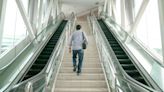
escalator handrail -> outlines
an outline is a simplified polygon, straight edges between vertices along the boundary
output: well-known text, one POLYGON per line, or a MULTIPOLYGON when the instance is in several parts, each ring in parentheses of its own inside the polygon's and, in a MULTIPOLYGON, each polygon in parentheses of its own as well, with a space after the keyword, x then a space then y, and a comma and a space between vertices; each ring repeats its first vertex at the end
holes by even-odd
MULTIPOLYGON (((122 73, 123 71, 125 75, 125 77, 126 77, 130 80, 131 80, 137 84, 147 88, 148 86, 141 83, 135 80, 127 74, 124 70, 121 66, 119 63, 119 65, 120 67, 118 68, 122 68, 121 71, 123 69, 122 73)), ((154 86, 151 85, 153 84, 149 84, 153 87, 157 89, 154 90, 157 90, 161 92, 162 91, 160 87, 155 83, 154 86)), ((155 81, 150 77, 148 77, 152 80, 150 81, 155 81)), ((119 41, 117 42, 121 43, 119 40, 120 39, 115 39, 119 41)), ((112 34, 115 35, 117 34, 113 33, 113 31, 112 30, 112 34)), ((141 71, 140 68, 139 71, 141 71)), ((147 73, 146 71, 145 73, 147 73)), ((137 68, 137 70, 138 70, 138 69, 137 68)), ((148 76, 149 76, 149 75, 148 74, 148 76)), ((146 79, 147 79, 147 78, 146 77, 146 79)))
MULTIPOLYGON (((45 66, 42 70, 41 72, 34 76, 24 81, 13 86, 12 89, 16 88, 24 84, 27 84, 29 82, 34 83, 38 81, 40 79, 44 77, 46 78, 48 73, 47 71, 49 71, 46 69, 50 69, 47 67, 50 67, 51 62, 53 62, 52 59, 53 61, 52 57, 53 58, 51 54, 49 61, 48 59, 49 64, 46 65, 50 65, 49 66, 45 66)), ((61 35, 59 39, 59 40, 58 40, 56 45, 52 53, 54 53, 58 50, 56 48, 58 47, 59 43, 60 38, 61 40, 61 35)), ((61 34, 62 35, 64 32, 61 34)), ((66 27, 65 26, 65 28, 66 28, 66 27)), ((64 30, 64 29, 63 28, 63 30, 64 30)))
MULTIPOLYGON (((118 66, 121 71, 122 75, 123 73, 124 78, 128 79, 127 80, 139 85, 143 88, 148 88, 153 89, 149 87, 148 86, 141 83, 137 81, 131 77, 127 74, 119 63, 118 59, 117 62, 116 62, 118 66)), ((110 48, 111 47, 109 43, 108 45, 109 47, 108 48, 113 49, 111 48, 110 48)), ((111 51, 110 52, 114 54, 113 50, 111 51)), ((118 58, 116 56, 113 58, 118 58)), ((104 36, 105 36, 105 35, 104 34, 104 36)), ((108 41, 107 42, 108 44, 108 41)))
MULTIPOLYGON (((137 85, 141 86, 142 88, 148 88, 153 89, 141 83, 140 83, 132 78, 128 75, 127 74, 118 62, 116 62, 118 64, 119 68, 123 74, 125 76, 126 80, 131 81, 132 83, 135 83, 137 85)), ((102 33, 102 30, 99 24, 98 24, 96 17, 93 16, 94 21, 96 21, 96 24, 99 26, 100 31, 98 31, 102 35, 102 37, 104 37, 104 39, 106 41, 107 46, 109 49, 112 49, 106 38, 105 38, 105 35, 102 33)), ((110 53, 114 54, 114 52, 111 50, 110 53)), ((108 58, 111 58, 110 56, 108 58)), ((116 58, 116 56, 114 58, 116 58)), ((117 77, 116 75, 115 77, 117 77)), ((114 66, 114 65, 111 65, 114 66)), ((117 59, 116 59, 117 60, 117 59)), ((109 64, 109 63, 108 63, 109 64)), ((110 66, 110 65, 109 65, 110 66)))
MULTIPOLYGON (((96 19, 95 15, 92 19, 94 20, 92 21, 95 21, 99 29, 102 30, 96 19)), ((110 66, 115 69, 113 69, 114 71, 115 74, 116 72, 116 71, 112 62, 110 65, 109 62, 107 62, 109 66, 110 66)), ((109 44, 105 38, 105 34, 104 36, 101 36, 103 40, 104 41, 106 41, 103 43, 109 44)), ((97 34, 102 35, 103 35, 102 31, 96 31, 100 33, 97 34)), ((110 56, 111 55, 108 55, 108 59, 112 60, 110 56)), ((113 54, 115 53, 113 52, 112 52, 113 54)), ((113 75, 114 75, 114 74, 113 73, 113 75)))
MULTIPOLYGON (((63 45, 60 44, 62 40, 63 41, 65 38, 66 31, 63 31, 57 42, 56 47, 55 45, 54 49, 52 53, 56 53, 60 50, 58 49, 63 45)), ((49 63, 50 62, 47 67, 45 71, 48 75, 50 70, 50 69, 54 67, 52 67, 54 62, 55 61, 53 61, 55 56, 56 56, 58 55, 54 54, 52 56, 51 54, 49 61, 50 59, 49 63)), ((67 25, 64 26, 66 27, 62 30, 66 30, 67 25)))
MULTIPOLYGON (((145 85, 144 85, 141 83, 140 83, 128 75, 124 70, 120 64, 114 52, 111 47, 111 46, 108 41, 105 37, 105 34, 101 32, 103 32, 99 24, 98 25, 98 21, 97 24, 99 27, 101 31, 100 30, 100 35, 101 33, 102 37, 104 37, 104 39, 106 42, 108 50, 111 50, 109 52, 113 55, 113 59, 114 57, 116 61, 114 62, 117 63, 119 69, 124 77, 134 82, 143 86, 147 86, 145 85)), ((110 58, 109 56, 108 58, 110 58)))
MULTIPOLYGON (((141 88, 142 88, 148 91, 155 92, 160 92, 158 91, 146 86, 144 87, 143 87, 140 85, 139 85, 128 79, 120 76, 118 74, 114 74, 116 75, 116 79, 121 80, 122 80, 127 83, 134 86, 134 87, 141 88)), ((116 84, 118 83, 115 83, 117 87, 118 86, 120 88, 122 88, 118 85, 116 84)))
MULTIPOLYGON (((35 81, 39 79, 39 77, 41 77, 47 74, 45 72, 46 68, 45 70, 46 67, 44 67, 44 69, 38 74, 33 77, 31 78, 33 79, 30 78, 20 83, 15 85, 12 89, 21 85, 28 82, 29 81, 34 80, 35 81)), ((56 45, 57 45, 57 44, 56 43, 56 45)))
MULTIPOLYGON (((164 68, 162 64, 159 63, 157 59, 156 60, 154 56, 152 56, 151 52, 150 54, 147 48, 144 48, 146 47, 141 44, 141 43, 131 36, 130 35, 130 40, 131 39, 137 44, 138 44, 141 49, 149 56, 151 57, 149 58, 152 58, 155 64, 155 61, 157 65, 158 63, 159 67, 164 68)), ((144 70, 145 68, 139 63, 136 64, 142 66, 140 68, 144 69, 140 71, 144 71, 144 75, 145 73, 147 77, 146 79, 147 79, 151 80, 151 84, 150 85, 155 88, 157 89, 155 90, 159 90, 162 91, 161 87, 153 80, 155 79, 152 79, 152 78, 148 73, 146 70, 144 70)), ((122 31, 120 32, 125 32, 125 30, 121 28, 118 24, 111 19, 110 22, 112 22, 113 25, 114 22, 115 26, 119 27, 122 31)), ((115 31, 112 31, 112 34, 114 35, 118 35, 120 34, 115 31)), ((130 54, 130 56, 135 57, 133 58, 139 62, 137 58, 132 54, 130 54)), ((122 43, 121 39, 116 39, 119 40, 120 43, 122 43)), ((127 47, 127 51, 130 51, 128 49, 127 47)), ((125 35, 129 35, 126 31, 127 34, 125 35)), ((125 46, 126 48, 126 45, 122 46, 124 47, 125 46)), ((110 25, 110 29, 111 27, 112 25, 110 25)), ((132 51, 128 52, 128 53, 132 53, 130 52, 132 51)), ((133 78, 128 77, 131 79, 133 78)), ((149 82, 150 84, 150 81, 149 82)))

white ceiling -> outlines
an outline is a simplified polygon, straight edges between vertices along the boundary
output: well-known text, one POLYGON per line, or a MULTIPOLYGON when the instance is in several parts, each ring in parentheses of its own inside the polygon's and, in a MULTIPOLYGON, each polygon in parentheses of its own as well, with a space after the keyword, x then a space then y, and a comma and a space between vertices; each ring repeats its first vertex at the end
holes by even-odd
POLYGON ((104 0, 61 0, 62 6, 62 10, 66 15, 67 16, 71 14, 73 12, 74 12, 78 15, 81 15, 93 8, 97 7, 98 6, 104 2, 104 0))

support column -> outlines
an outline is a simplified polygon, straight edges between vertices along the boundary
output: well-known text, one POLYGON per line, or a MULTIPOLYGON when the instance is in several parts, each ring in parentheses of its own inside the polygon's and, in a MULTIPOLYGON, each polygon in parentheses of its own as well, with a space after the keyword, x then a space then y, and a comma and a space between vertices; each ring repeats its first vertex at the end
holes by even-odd
POLYGON ((127 20, 125 26, 127 31, 128 30, 129 31, 130 30, 132 25, 134 21, 134 0, 125 0, 125 8, 126 18, 127 20), (127 28, 128 28, 128 29, 127 30, 127 28))
POLYGON ((107 6, 108 10, 108 15, 111 16, 112 16, 112 15, 111 11, 112 13, 111 5, 111 0, 108 0, 108 8, 107 6))
POLYGON ((124 28, 125 28, 125 0, 121 0, 121 8, 120 6, 121 10, 121 27, 124 28))
POLYGON ((149 2, 149 0, 143 0, 142 4, 137 15, 135 19, 135 21, 130 31, 130 35, 134 35, 133 34, 137 27, 142 17, 143 13, 144 13, 147 6, 149 2))
POLYGON ((57 1, 59 0, 54 0, 53 8, 52 9, 53 15, 53 19, 57 18, 56 17, 56 11, 57 1))
POLYGON ((4 25, 4 21, 5 17, 6 9, 7 0, 0 0, 0 55, 2 50, 2 48, 1 50, 2 45, 3 31, 4 25))
POLYGON ((40 0, 39 14, 38 12, 39 15, 37 16, 39 16, 38 21, 38 33, 41 31, 42 25, 43 12, 43 0, 40 0))
POLYGON ((35 37, 37 34, 37 30, 39 21, 38 23, 38 19, 39 14, 38 9, 38 0, 30 0, 29 9, 29 13, 30 17, 28 18, 30 18, 30 22, 32 26, 34 33, 35 37))
POLYGON ((116 18, 116 14, 117 16, 116 11, 116 1, 115 0, 111 0, 111 4, 112 12, 112 17, 115 21, 116 18))
POLYGON ((16 2, 21 14, 25 24, 27 28, 27 30, 32 41, 35 37, 34 30, 33 31, 32 25, 31 25, 26 13, 21 0, 16 0, 16 2))
POLYGON ((49 18, 51 11, 53 3, 53 0, 50 0, 49 4, 48 5, 47 13, 45 17, 46 20, 45 23, 47 26, 49 18))
MULTIPOLYGON (((135 32, 138 25, 142 17, 143 13, 144 13, 147 6, 149 2, 149 0, 143 0, 142 4, 137 15, 135 19, 135 21, 132 26, 131 31, 130 29, 129 33, 132 37, 134 32, 135 32)), ((125 39, 125 43, 128 39, 128 38, 127 36, 125 39)))
POLYGON ((103 9, 103 13, 105 13, 105 18, 106 16, 106 14, 107 10, 106 12, 107 8, 107 2, 109 1, 105 0, 105 3, 103 9))
POLYGON ((159 10, 160 24, 161 37, 162 51, 163 62, 162 62, 164 65, 164 25, 163 27, 164 23, 164 5, 163 7, 164 3, 164 0, 158 0, 159 10))

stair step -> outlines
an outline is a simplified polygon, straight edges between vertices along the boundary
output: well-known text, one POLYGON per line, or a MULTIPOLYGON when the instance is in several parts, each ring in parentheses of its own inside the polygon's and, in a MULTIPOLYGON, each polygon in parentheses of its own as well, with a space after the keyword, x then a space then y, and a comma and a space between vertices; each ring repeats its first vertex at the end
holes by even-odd
MULTIPOLYGON (((85 56, 83 61, 86 62, 99 62, 100 61, 98 56, 97 58, 92 57, 88 57, 87 59, 85 56)), ((72 58, 68 57, 70 58, 65 58, 64 57, 63 62, 72 62, 72 58)))
POLYGON ((54 92, 108 92, 107 88, 56 88, 54 92))
POLYGON ((97 80, 93 81, 94 80, 81 80, 83 81, 77 80, 57 80, 56 84, 56 88, 106 88, 107 86, 105 80, 99 80, 101 81, 97 80))
POLYGON ((58 79, 61 80, 105 80, 105 78, 103 74, 102 73, 100 74, 95 73, 93 74, 87 73, 83 73, 79 76, 78 77, 76 73, 61 73, 58 75, 58 79))
MULTIPOLYGON (((82 73, 103 73, 103 70, 100 68, 82 68, 82 73)), ((71 67, 63 67, 62 69, 61 67, 60 73, 72 73, 73 72, 73 68, 71 67)))
MULTIPOLYGON (((83 66, 81 67, 101 67, 101 64, 98 62, 93 63, 91 62, 83 62, 83 66)), ((62 65, 62 67, 72 67, 73 66, 72 62, 63 62, 62 65)), ((78 64, 78 63, 77 62, 77 64, 78 64)))

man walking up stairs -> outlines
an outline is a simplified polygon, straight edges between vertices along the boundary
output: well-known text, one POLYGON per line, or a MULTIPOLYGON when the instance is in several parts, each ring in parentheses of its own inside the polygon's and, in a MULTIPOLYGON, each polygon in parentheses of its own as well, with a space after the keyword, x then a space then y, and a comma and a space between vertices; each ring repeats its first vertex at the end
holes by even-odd
POLYGON ((55 88, 54 92, 109 92, 108 89, 107 84, 105 78, 105 77, 101 64, 99 60, 98 52, 97 50, 95 41, 93 36, 89 30, 87 22, 83 22, 85 23, 82 23, 82 26, 86 28, 85 30, 87 34, 89 42, 87 49, 87 50, 84 51, 84 59, 82 68, 82 72, 78 77, 77 74, 71 69, 73 69, 72 62, 72 57, 71 53, 65 53, 64 58, 61 65, 57 79, 55 84, 55 88))

